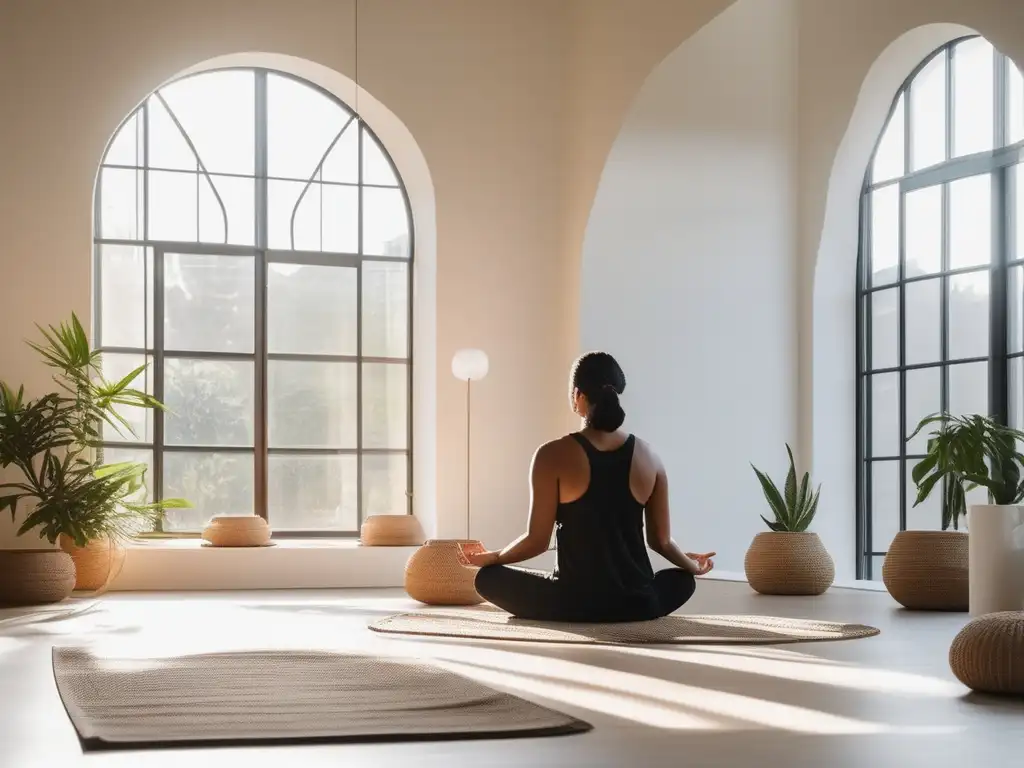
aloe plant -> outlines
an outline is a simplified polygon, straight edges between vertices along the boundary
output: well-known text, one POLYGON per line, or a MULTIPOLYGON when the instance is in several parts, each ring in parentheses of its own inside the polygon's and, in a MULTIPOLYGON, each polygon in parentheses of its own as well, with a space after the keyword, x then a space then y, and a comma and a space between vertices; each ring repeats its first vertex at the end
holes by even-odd
POLYGON ((812 521, 817 510, 821 486, 811 491, 809 473, 805 473, 798 485, 794 456, 788 443, 786 447, 789 458, 790 466, 785 483, 784 489, 781 493, 774 482, 763 472, 751 465, 760 483, 766 499, 775 516, 775 520, 771 521, 761 516, 770 529, 775 532, 805 532, 812 521))
POLYGON ((942 530, 959 529, 959 519, 967 514, 966 494, 978 487, 986 487, 991 503, 999 505, 1019 504, 1024 498, 1024 481, 1021 476, 1024 457, 1018 449, 1018 443, 1024 440, 1024 433, 981 415, 952 416, 941 412, 924 418, 907 441, 912 439, 928 427, 936 427, 929 432, 926 456, 913 467, 912 476, 918 490, 915 507, 925 500, 939 482, 944 480, 942 504, 942 530))

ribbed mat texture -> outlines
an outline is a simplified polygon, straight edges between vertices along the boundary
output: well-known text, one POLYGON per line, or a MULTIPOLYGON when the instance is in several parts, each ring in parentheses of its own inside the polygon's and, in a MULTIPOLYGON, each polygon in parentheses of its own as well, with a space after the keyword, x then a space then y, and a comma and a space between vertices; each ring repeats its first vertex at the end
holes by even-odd
POLYGON ((555 735, 589 730, 589 724, 488 687, 450 671, 423 662, 352 654, 306 651, 237 652, 164 658, 104 658, 82 648, 54 648, 53 669, 61 698, 86 749, 256 743, 279 741, 298 743, 483 738, 555 735))

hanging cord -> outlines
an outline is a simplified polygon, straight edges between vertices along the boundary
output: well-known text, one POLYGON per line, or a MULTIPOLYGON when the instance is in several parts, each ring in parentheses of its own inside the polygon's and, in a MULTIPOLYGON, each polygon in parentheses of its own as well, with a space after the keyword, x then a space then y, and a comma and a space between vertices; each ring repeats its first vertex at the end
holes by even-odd
POLYGON ((354 108, 357 119, 360 115, 359 106, 359 94, 360 90, 359 79, 359 0, 354 0, 354 79, 355 85, 354 108))

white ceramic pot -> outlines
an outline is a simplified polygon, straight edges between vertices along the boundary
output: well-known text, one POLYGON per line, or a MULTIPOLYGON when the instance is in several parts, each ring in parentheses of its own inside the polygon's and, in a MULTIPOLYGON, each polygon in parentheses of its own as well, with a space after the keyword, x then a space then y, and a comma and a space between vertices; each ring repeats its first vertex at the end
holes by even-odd
POLYGON ((1024 506, 984 505, 972 505, 968 512, 969 548, 969 600, 971 615, 978 616, 998 612, 1024 610, 1024 506))

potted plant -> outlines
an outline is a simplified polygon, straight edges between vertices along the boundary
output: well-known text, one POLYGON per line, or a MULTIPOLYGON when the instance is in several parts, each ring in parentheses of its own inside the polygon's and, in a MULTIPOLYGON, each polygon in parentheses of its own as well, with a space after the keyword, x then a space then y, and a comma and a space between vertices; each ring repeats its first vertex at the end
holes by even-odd
POLYGON ((762 516, 770 531, 757 534, 746 554, 744 562, 745 573, 750 586, 759 593, 773 595, 820 595, 830 587, 834 579, 834 563, 817 534, 807 530, 817 511, 820 489, 811 490, 809 473, 804 473, 799 484, 793 453, 787 444, 790 466, 782 492, 766 474, 753 467, 774 518, 770 520, 762 516))
MULTIPOLYGON (((145 464, 134 462, 102 463, 101 431, 105 424, 124 436, 133 431, 118 409, 128 407, 163 408, 156 399, 130 386, 147 367, 141 366, 116 383, 101 378, 99 353, 92 350, 80 321, 73 315, 70 322, 41 330, 43 343, 29 342, 53 373, 60 390, 34 400, 26 399, 23 387, 16 390, 0 382, 0 468, 13 467, 21 478, 0 484, 0 511, 9 510, 14 521, 23 501, 26 514, 17 535, 35 531, 52 544, 58 544, 74 563, 78 589, 94 589, 105 585, 113 563, 123 556, 121 542, 160 518, 165 509, 190 506, 178 498, 153 503, 145 501, 145 464)), ((15 576, 4 579, 4 599, 9 602, 49 601, 38 597, 23 599, 36 588, 16 576, 41 569, 38 561, 30 567, 25 559, 0 565, 15 576)), ((11 550, 3 556, 9 561, 18 556, 53 561, 53 568, 63 570, 60 557, 51 550, 11 550)), ((49 597, 58 600, 66 596, 54 584, 49 597)))
POLYGON ((1024 434, 981 415, 954 416, 938 413, 922 420, 909 440, 931 426, 926 455, 913 469, 912 476, 917 489, 916 507, 939 486, 942 491, 941 531, 908 531, 898 534, 889 549, 883 567, 883 580, 892 597, 909 609, 987 612, 1023 609, 1024 597, 1024 510, 1019 504, 1024 496, 1021 468, 1024 459, 1017 447, 1024 434), (967 507, 967 493, 982 486, 988 491, 990 504, 967 507), (959 530, 959 520, 966 516, 971 535, 959 530))

